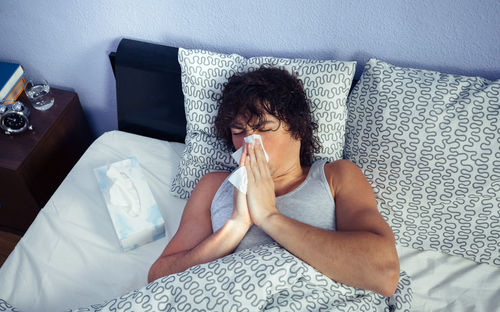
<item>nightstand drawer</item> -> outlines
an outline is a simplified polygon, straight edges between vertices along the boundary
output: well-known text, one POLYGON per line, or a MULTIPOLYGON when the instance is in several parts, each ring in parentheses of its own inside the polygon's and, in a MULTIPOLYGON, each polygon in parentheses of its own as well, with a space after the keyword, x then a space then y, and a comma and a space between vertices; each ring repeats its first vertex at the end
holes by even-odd
POLYGON ((23 179, 17 174, 0 169, 0 175, 1 179, 0 184, 0 228, 8 230, 12 232, 21 233, 27 229, 36 216, 39 210, 39 206, 36 202, 33 197, 29 195, 30 191, 23 179), (3 182, 8 179, 8 183, 3 182))

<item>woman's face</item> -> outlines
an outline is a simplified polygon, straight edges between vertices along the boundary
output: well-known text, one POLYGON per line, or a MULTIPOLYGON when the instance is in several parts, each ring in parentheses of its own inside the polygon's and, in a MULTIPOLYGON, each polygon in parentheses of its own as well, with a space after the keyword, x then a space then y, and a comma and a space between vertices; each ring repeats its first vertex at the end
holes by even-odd
POLYGON ((271 174, 280 172, 280 168, 287 169, 289 165, 295 162, 300 162, 300 140, 294 138, 292 134, 287 129, 286 123, 280 121, 272 115, 267 113, 263 116, 260 128, 255 130, 249 126, 244 118, 238 117, 234 120, 230 127, 232 135, 232 141, 236 150, 244 145, 244 137, 254 134, 260 134, 264 147, 269 157, 269 165, 271 170, 271 174))

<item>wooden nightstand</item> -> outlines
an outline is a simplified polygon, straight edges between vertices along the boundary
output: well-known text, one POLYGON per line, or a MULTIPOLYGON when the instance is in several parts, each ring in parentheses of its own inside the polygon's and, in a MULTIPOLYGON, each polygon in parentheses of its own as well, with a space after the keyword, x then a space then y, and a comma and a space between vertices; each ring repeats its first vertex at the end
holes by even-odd
POLYGON ((0 229, 20 233, 26 230, 71 169, 91 143, 94 138, 82 110, 77 94, 73 92, 56 89, 51 89, 55 100, 54 104, 49 110, 39 111, 31 107, 25 98, 20 100, 30 108, 30 121, 34 130, 15 135, 6 135, 0 132, 0 229))

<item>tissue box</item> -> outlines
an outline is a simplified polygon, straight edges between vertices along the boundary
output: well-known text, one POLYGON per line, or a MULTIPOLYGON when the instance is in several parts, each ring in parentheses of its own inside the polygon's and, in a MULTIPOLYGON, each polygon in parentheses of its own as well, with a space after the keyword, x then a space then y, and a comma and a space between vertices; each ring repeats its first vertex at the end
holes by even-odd
POLYGON ((138 161, 134 156, 133 157, 94 169, 98 184, 104 197, 116 234, 124 251, 133 249, 162 237, 165 235, 164 221, 150 189, 145 179, 141 168, 138 161))

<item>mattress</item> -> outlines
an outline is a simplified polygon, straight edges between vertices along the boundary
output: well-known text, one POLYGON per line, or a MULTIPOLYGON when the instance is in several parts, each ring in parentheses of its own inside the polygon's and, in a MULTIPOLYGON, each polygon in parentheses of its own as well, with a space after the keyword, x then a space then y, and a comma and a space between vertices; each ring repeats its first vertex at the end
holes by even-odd
MULTIPOLYGON (((43 209, 0 269, 0 297, 22 311, 58 311, 100 303, 146 285, 148 269, 161 253, 168 241, 176 231, 186 201, 170 195, 169 188, 176 171, 184 146, 180 143, 168 142, 119 131, 112 131, 104 134, 93 143, 78 162, 43 209), (122 251, 93 172, 95 168, 133 156, 137 158, 165 221, 166 233, 165 237, 130 251, 122 251)), ((401 268, 411 275, 415 311, 500 311, 500 269, 484 264, 479 264, 463 258, 432 251, 421 251, 398 246, 401 268)))

